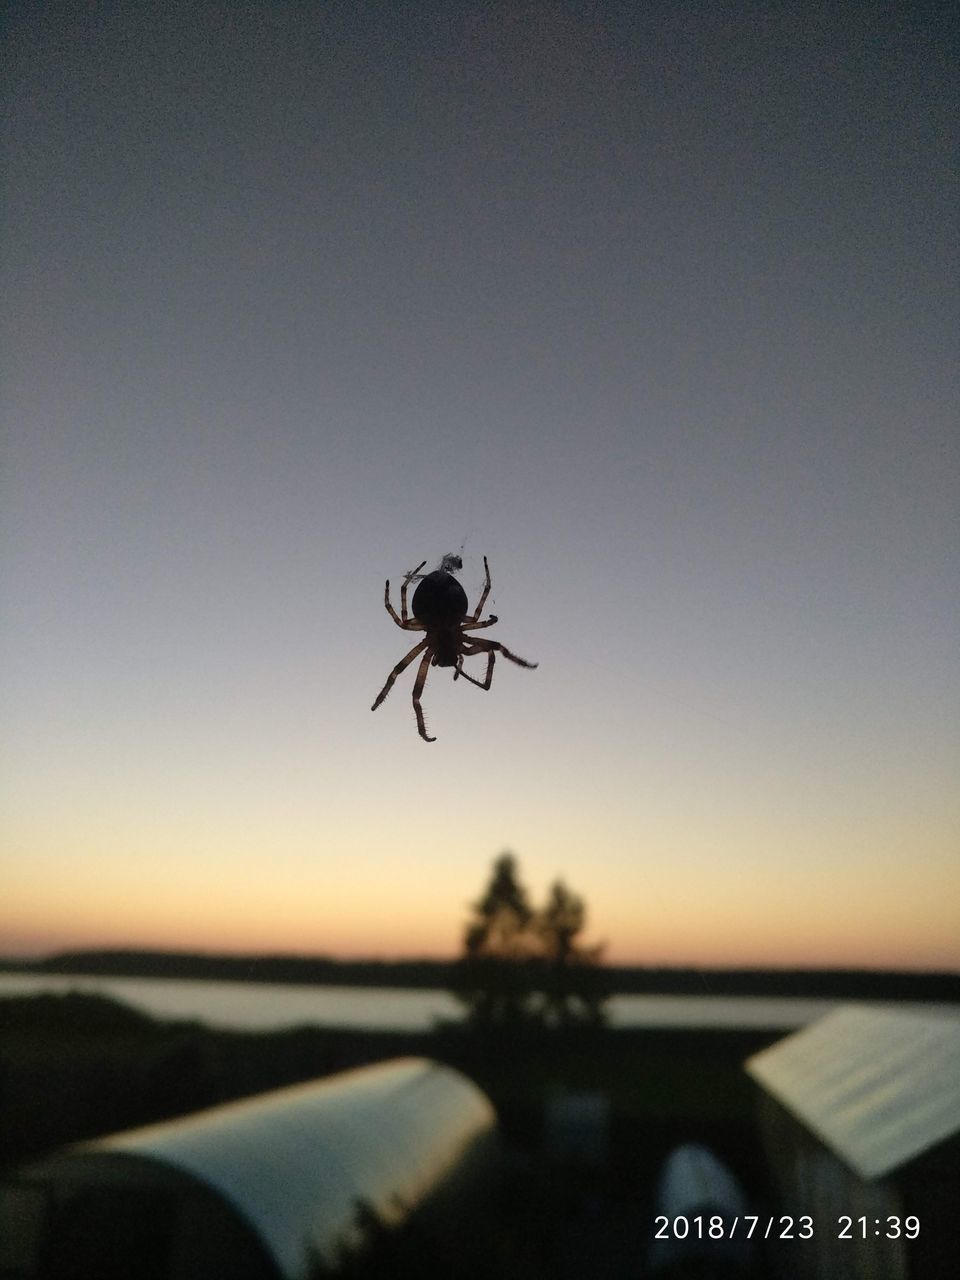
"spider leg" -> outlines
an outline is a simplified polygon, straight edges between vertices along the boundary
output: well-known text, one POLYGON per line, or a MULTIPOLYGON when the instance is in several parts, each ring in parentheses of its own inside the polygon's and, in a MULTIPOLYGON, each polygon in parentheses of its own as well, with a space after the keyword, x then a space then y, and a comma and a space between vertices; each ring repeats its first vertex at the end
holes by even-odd
POLYGON ((497 615, 491 615, 488 619, 482 622, 473 622, 468 620, 460 624, 463 631, 485 628, 494 625, 498 620, 497 615))
POLYGON ((460 676, 484 690, 490 690, 496 654, 493 650, 487 651, 488 659, 485 680, 481 682, 467 673, 463 668, 463 660, 464 652, 469 656, 482 650, 471 650, 462 652, 459 656, 454 676, 455 680, 460 676))
POLYGON ((417 720, 419 734, 427 742, 436 741, 435 737, 431 737, 427 733, 420 699, 427 676, 432 655, 428 649, 421 661, 413 689, 413 704, 417 720))
POLYGON ((479 619, 484 605, 491 589, 491 581, 488 563, 486 556, 484 556, 485 577, 485 581, 481 596, 474 612, 468 619, 469 622, 474 623, 479 619))
POLYGON ((406 582, 401 591, 403 618, 398 616, 390 600, 390 582, 386 580, 384 603, 387 610, 398 627, 407 630, 425 630, 424 624, 416 620, 408 619, 406 605, 406 582))
POLYGON ((503 644, 497 641, 471 637, 469 649, 463 649, 466 653, 471 654, 481 652, 498 652, 508 659, 516 664, 529 669, 535 669, 539 664, 525 660, 509 651, 503 644))
MULTIPOLYGON (((428 646, 428 640, 424 639, 407 653, 403 659, 392 670, 383 688, 370 709, 375 711, 390 691, 396 679, 422 650, 428 646)), ((430 655, 428 651, 424 656, 424 662, 428 663, 430 655)), ((423 667, 422 663, 421 672, 423 667)))
MULTIPOLYGON (((401 614, 403 622, 400 624, 405 626, 408 622, 407 592, 409 584, 424 566, 427 561, 423 561, 414 569, 410 571, 405 575, 401 589, 401 614)), ((422 628, 422 624, 417 624, 418 629, 422 628)))

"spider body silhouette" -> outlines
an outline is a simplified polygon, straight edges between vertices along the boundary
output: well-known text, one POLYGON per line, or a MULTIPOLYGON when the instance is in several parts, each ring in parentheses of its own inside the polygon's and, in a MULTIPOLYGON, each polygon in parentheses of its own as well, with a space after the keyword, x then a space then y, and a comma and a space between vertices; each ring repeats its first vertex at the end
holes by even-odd
POLYGON ((491 588, 489 566, 484 556, 485 581, 477 606, 471 615, 466 594, 454 577, 443 569, 434 570, 421 579, 414 593, 411 608, 414 617, 408 617, 407 593, 409 586, 427 561, 405 575, 400 591, 401 613, 398 617, 390 599, 390 582, 386 583, 384 601, 387 611, 401 629, 426 632, 425 638, 412 648, 394 668, 372 706, 373 711, 383 702, 397 678, 418 655, 422 655, 413 687, 413 704, 420 736, 429 743, 436 740, 427 734, 421 702, 421 696, 430 666, 454 667, 454 679, 462 678, 487 691, 491 686, 493 669, 497 652, 520 666, 531 669, 539 665, 518 657, 499 642, 466 634, 493 625, 499 620, 495 614, 482 621, 480 617, 491 588), (482 683, 463 670, 464 656, 487 654, 487 671, 482 683))

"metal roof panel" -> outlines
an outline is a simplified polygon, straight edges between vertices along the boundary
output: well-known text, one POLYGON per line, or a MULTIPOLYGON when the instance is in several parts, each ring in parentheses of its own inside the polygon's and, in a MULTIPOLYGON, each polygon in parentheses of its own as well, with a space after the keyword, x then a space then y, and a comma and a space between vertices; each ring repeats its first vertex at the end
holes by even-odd
POLYGON ((960 1131, 960 1020, 947 1017, 845 1005, 748 1059, 745 1067, 750 1076, 811 1130, 831 1150, 866 1179, 880 1178, 960 1131))

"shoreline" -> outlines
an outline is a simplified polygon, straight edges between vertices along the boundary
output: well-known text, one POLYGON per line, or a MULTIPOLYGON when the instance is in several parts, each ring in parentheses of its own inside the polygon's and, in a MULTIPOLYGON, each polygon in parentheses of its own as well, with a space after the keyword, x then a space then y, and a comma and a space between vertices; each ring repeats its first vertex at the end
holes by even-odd
MULTIPOLYGON (((218 981, 293 987, 312 986, 417 990, 450 990, 458 971, 457 962, 433 959, 344 961, 327 957, 277 956, 247 956, 125 949, 71 951, 29 960, 0 956, 0 974, 218 981)), ((960 973, 834 968, 785 969, 751 968, 707 969, 602 965, 601 970, 610 995, 653 995, 783 997, 960 1002, 960 973)))

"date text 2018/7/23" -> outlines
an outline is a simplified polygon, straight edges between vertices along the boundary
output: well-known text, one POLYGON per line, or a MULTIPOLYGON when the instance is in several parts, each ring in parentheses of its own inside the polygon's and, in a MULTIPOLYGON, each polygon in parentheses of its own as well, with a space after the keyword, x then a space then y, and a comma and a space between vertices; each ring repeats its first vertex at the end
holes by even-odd
MULTIPOLYGON (((655 1218, 655 1239, 707 1238, 719 1240, 736 1238, 791 1239, 810 1240, 814 1235, 814 1219, 809 1214, 796 1217, 789 1215, 773 1216, 745 1215, 729 1218, 719 1215, 676 1216, 672 1219, 662 1214, 655 1218)), ((841 1215, 832 1226, 837 1239, 877 1237, 916 1239, 920 1232, 919 1218, 914 1215, 904 1217, 892 1216, 874 1219, 841 1215)))

